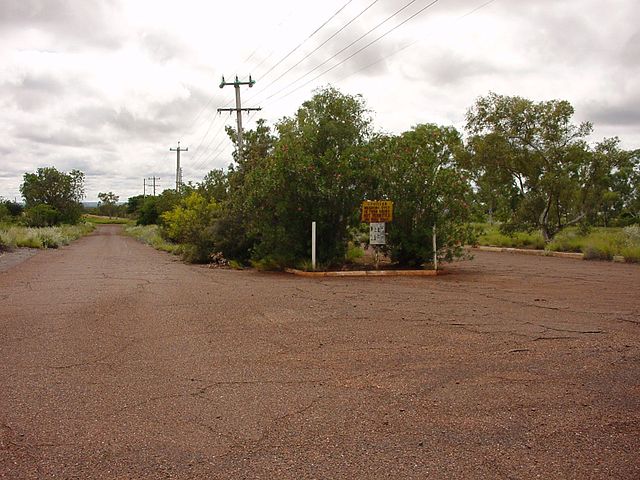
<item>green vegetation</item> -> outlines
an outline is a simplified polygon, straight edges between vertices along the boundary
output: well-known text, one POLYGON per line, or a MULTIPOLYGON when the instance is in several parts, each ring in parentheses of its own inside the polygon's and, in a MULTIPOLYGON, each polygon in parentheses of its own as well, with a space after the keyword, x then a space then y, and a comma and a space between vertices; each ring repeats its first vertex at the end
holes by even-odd
MULTIPOLYGON (((186 186, 181 192, 166 190, 156 197, 131 197, 126 208, 139 225, 159 225, 158 234, 188 261, 206 262, 219 252, 236 264, 250 264, 259 269, 310 268, 310 223, 317 222, 318 263, 327 269, 356 261, 369 234, 358 215, 362 200, 393 200, 395 220, 387 225, 387 245, 377 249, 395 263, 419 268, 433 260, 432 233, 437 232, 437 259, 447 262, 463 256, 465 244, 586 252, 587 257, 609 258, 626 252, 629 258, 637 258, 637 243, 596 234, 596 227, 632 225, 640 219, 640 151, 622 151, 615 137, 591 146, 585 141, 591 130, 590 123, 573 124, 573 107, 566 101, 533 102, 527 99, 491 94, 478 100, 467 113, 467 141, 452 127, 423 124, 397 135, 375 133, 364 100, 329 87, 319 90, 290 117, 285 117, 272 126, 259 119, 255 128, 244 132, 243 149, 233 151, 234 163, 226 170, 212 170, 200 184, 186 186), (575 234, 592 228, 591 236, 575 234), (486 220, 501 227, 481 226, 486 220)), ((236 133, 228 127, 227 133, 235 143, 236 133)))
POLYGON ((35 228, 12 225, 0 226, 0 247, 7 249, 18 247, 41 248, 57 248, 61 246, 67 245, 71 242, 91 232, 95 227, 89 224, 78 224, 76 225, 66 225, 50 227, 35 228))
POLYGON ((618 138, 605 139, 592 147, 585 140, 592 131, 592 125, 587 122, 577 125, 573 123, 573 108, 568 102, 556 100, 536 103, 526 99, 491 94, 478 100, 467 114, 467 130, 469 134, 464 162, 474 174, 473 180, 476 186, 475 211, 480 218, 501 221, 503 232, 539 230, 546 243, 566 227, 581 223, 593 226, 607 226, 637 223, 640 218, 640 151, 629 152, 620 150, 618 138))
POLYGON ((179 253, 179 245, 167 241, 163 238, 157 225, 139 225, 137 226, 131 225, 124 228, 126 234, 143 242, 159 250, 174 253, 179 253))
POLYGON ((478 240, 478 245, 517 248, 546 249, 550 251, 584 253, 585 259, 606 260, 611 260, 616 256, 623 256, 627 262, 636 263, 640 261, 640 226, 636 225, 623 228, 615 228, 595 227, 582 232, 580 227, 568 227, 554 237, 553 241, 546 243, 539 232, 514 232, 510 234, 501 233, 500 229, 496 226, 484 224, 475 224, 482 232, 478 240))
POLYGON ((104 216, 113 217, 117 215, 119 210, 118 205, 119 197, 112 192, 100 192, 98 195, 99 203, 97 208, 99 213, 104 216))
POLYGON ((512 232, 508 234, 502 233, 498 226, 485 224, 474 224, 482 232, 478 239, 478 244, 485 246, 494 246, 506 248, 518 248, 541 249, 545 249, 545 243, 542 235, 538 232, 512 232))
POLYGON ((194 191, 187 196, 173 209, 162 214, 162 227, 161 232, 164 238, 181 245, 180 249, 185 260, 194 263, 204 263, 208 261, 215 248, 215 226, 221 210, 220 205, 213 199, 208 199, 201 193, 194 191))
POLYGON ((84 214, 81 218, 86 222, 99 225, 106 224, 131 224, 136 222, 132 219, 119 217, 108 217, 97 215, 89 214, 84 214))
POLYGON ((36 173, 25 173, 20 190, 25 200, 27 224, 34 227, 41 227, 60 224, 60 223, 75 224, 80 220, 82 209, 81 201, 84 196, 84 174, 77 170, 73 170, 67 174, 59 171, 53 167, 37 168, 36 173))

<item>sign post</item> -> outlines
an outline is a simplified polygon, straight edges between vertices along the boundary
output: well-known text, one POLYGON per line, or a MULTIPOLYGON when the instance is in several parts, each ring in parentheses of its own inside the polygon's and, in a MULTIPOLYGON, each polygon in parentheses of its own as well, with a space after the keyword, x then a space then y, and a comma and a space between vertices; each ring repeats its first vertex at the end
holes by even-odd
MULTIPOLYGON (((391 222, 393 219, 393 202, 388 200, 382 201, 363 201, 361 211, 361 222, 370 224, 369 244, 372 246, 386 245, 386 222, 391 222)), ((375 265, 377 270, 379 262, 379 249, 375 248, 375 265)))

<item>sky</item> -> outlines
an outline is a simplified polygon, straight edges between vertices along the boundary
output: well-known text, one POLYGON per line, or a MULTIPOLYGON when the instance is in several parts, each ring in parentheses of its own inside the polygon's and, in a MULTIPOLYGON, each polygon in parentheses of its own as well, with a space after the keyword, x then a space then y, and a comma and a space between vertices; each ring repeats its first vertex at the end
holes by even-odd
POLYGON ((175 188, 176 154, 168 150, 181 141, 183 181, 199 182, 210 169, 227 167, 231 162, 232 143, 224 133, 224 125, 235 125, 235 115, 217 114, 217 108, 234 106, 234 88, 219 88, 221 78, 247 80, 250 74, 257 84, 241 89, 243 107, 261 107, 262 111, 244 115, 245 130, 262 117, 271 125, 291 114, 320 87, 331 85, 348 94, 361 94, 372 113, 376 130, 397 134, 423 122, 452 125, 464 132, 465 114, 477 98, 492 92, 538 100, 564 99, 573 103, 576 123, 590 120, 594 125, 592 143, 617 135, 625 149, 640 148, 640 4, 637 0, 333 0, 316 1, 284 0, 230 2, 193 0, 0 0, 0 197, 19 200, 23 174, 49 165, 66 172, 77 168, 86 174, 86 200, 95 201, 99 192, 113 191, 122 200, 143 193, 145 179, 157 176, 157 189, 175 188))

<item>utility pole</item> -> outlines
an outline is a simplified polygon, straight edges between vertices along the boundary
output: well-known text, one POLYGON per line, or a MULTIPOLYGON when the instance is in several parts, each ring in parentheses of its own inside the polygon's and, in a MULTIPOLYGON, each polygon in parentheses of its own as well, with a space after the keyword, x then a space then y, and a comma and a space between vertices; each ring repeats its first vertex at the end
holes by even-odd
POLYGON ((258 111, 262 108, 242 108, 241 104, 240 87, 242 85, 247 85, 251 88, 256 82, 249 76, 249 82, 243 82, 239 81, 237 74, 234 82, 226 82, 223 76, 219 86, 222 88, 228 85, 233 85, 235 88, 235 92, 236 108, 217 108, 218 112, 226 111, 231 112, 235 111, 237 115, 237 145, 238 159, 242 161, 243 134, 242 119, 242 112, 258 111))
POLYGON ((146 178, 144 178, 143 181, 143 198, 146 198, 146 178))
POLYGON ((180 156, 180 152, 183 151, 188 151, 188 147, 186 148, 181 148, 180 145, 180 141, 178 141, 178 145, 177 148, 170 148, 170 151, 176 151, 177 153, 176 177, 176 192, 179 193, 181 188, 181 177, 180 156))
POLYGON ((153 195, 155 198, 156 194, 156 180, 160 180, 160 177, 156 177, 154 176, 149 178, 146 180, 152 181, 152 187, 153 195))

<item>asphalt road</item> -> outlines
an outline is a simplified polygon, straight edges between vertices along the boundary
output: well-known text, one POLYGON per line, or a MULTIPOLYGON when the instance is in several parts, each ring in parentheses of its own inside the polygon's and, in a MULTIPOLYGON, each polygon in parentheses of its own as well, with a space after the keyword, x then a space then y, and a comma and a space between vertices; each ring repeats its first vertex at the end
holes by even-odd
POLYGON ((449 267, 450 275, 434 278, 306 279, 292 276, 191 266, 120 235, 120 227, 106 226, 66 248, 41 252, 0 274, 0 478, 128 479, 133 478, 375 478, 640 479, 640 266, 479 252, 474 260, 449 267))

